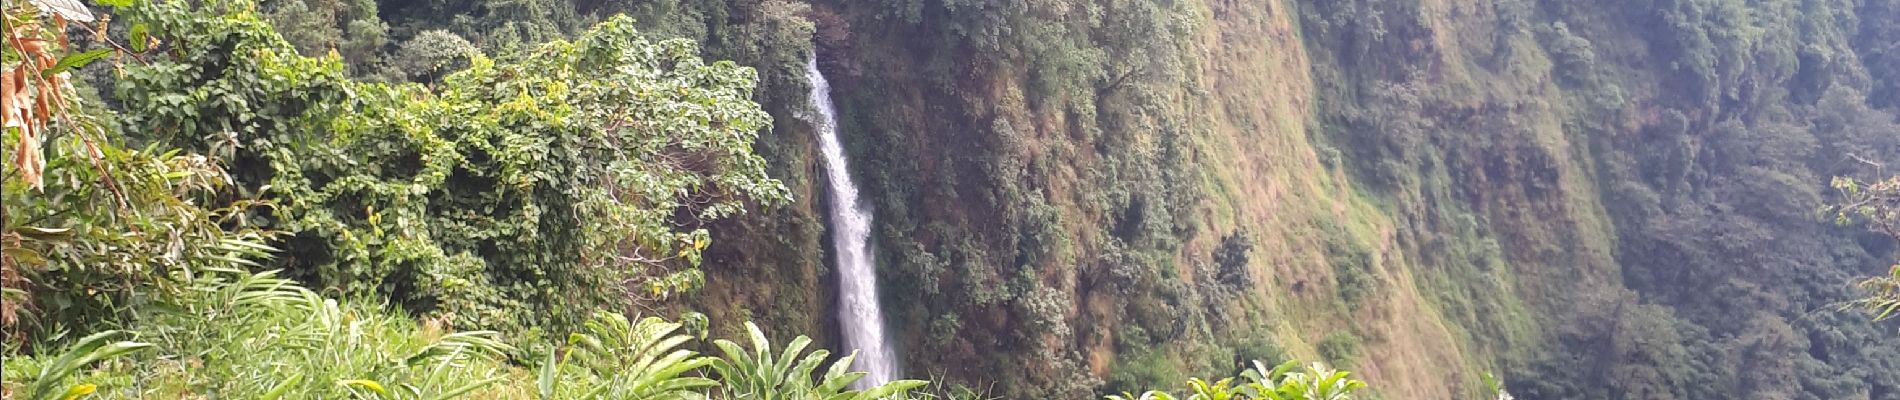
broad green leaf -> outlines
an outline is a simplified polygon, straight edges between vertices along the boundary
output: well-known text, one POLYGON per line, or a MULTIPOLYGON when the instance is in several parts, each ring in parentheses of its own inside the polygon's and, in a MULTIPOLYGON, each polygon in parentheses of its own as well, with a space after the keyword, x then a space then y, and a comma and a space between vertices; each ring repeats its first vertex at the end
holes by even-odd
MULTIPOLYGON (((142 22, 138 23, 134 23, 128 30, 128 40, 133 51, 143 52, 147 50, 147 45, 150 40, 149 35, 149 26, 142 22)), ((132 0, 120 0, 129 4, 132 0)))
POLYGON ((114 51, 111 49, 98 49, 74 54, 69 54, 61 58, 51 67, 46 69, 41 72, 43 78, 48 78, 71 69, 82 67, 110 55, 114 51))
POLYGON ((283 381, 259 398, 261 400, 273 400, 281 398, 292 389, 296 387, 302 382, 304 375, 300 372, 294 374, 289 378, 283 381))
POLYGON ((552 399, 555 379, 558 373, 557 356, 559 349, 551 349, 548 353, 547 357, 542 364, 540 373, 537 379, 537 391, 541 399, 552 399))

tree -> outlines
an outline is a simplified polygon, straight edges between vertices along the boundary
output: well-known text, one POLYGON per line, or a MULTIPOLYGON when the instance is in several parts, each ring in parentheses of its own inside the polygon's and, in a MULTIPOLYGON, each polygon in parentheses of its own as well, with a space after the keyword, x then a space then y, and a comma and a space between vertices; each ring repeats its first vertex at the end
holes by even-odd
POLYGON ((420 33, 402 44, 398 53, 399 57, 395 58, 392 63, 396 69, 395 73, 426 83, 434 83, 448 71, 459 70, 467 60, 478 52, 474 45, 456 34, 442 30, 428 30, 420 33))
POLYGON ((102 317, 117 316, 153 295, 177 291, 179 278, 204 267, 230 268, 236 254, 264 250, 269 234, 230 217, 260 203, 230 200, 217 207, 209 205, 230 179, 224 167, 202 156, 147 148, 126 148, 111 113, 80 95, 85 83, 74 72, 99 60, 144 56, 152 50, 143 24, 132 24, 126 35, 129 48, 113 43, 84 45, 80 37, 67 38, 68 28, 79 28, 104 38, 109 24, 77 1, 6 2, 5 78, 0 80, 6 130, 0 143, 9 153, 0 191, 0 300, 0 330, 9 344, 24 344, 38 336, 64 331, 88 333, 103 324, 102 317))
POLYGON ((518 62, 497 63, 471 51, 465 40, 438 31, 416 42, 415 65, 439 85, 385 84, 352 80, 336 56, 306 57, 274 31, 248 0, 205 2, 137 1, 115 7, 132 48, 67 51, 56 27, 91 15, 45 17, 22 2, 8 2, 6 141, 14 164, 6 181, 5 258, 6 304, 0 310, 9 327, 26 309, 49 321, 84 321, 76 315, 111 308, 181 265, 214 263, 222 251, 187 243, 221 243, 227 236, 259 240, 286 250, 270 264, 325 292, 386 297, 409 311, 453 315, 463 325, 515 329, 557 321, 574 328, 597 308, 622 309, 631 297, 650 303, 672 298, 703 281, 696 266, 711 238, 706 223, 788 200, 784 185, 765 175, 765 162, 750 146, 772 120, 751 98, 756 72, 728 62, 706 62, 689 41, 647 41, 620 17, 572 40, 546 44, 518 62), (122 65, 108 103, 83 104, 66 72, 115 52, 140 59, 122 65), (175 233, 169 242, 122 234, 126 231, 175 233), (118 133, 150 147, 136 151, 118 146, 118 133), (464 62, 473 68, 444 76, 435 68, 464 62), (34 293, 45 293, 46 308, 29 308, 34 293))
MULTIPOLYGON (((1843 198, 1833 211, 1838 222, 1844 224, 1857 220, 1865 221, 1870 228, 1900 242, 1900 176, 1893 176, 1880 181, 1862 182, 1852 178, 1836 177, 1832 183, 1843 198)), ((1887 275, 1869 278, 1860 282, 1859 286, 1867 292, 1867 297, 1848 303, 1853 306, 1863 307, 1872 312, 1876 320, 1884 320, 1900 314, 1900 262, 1896 262, 1887 275)))

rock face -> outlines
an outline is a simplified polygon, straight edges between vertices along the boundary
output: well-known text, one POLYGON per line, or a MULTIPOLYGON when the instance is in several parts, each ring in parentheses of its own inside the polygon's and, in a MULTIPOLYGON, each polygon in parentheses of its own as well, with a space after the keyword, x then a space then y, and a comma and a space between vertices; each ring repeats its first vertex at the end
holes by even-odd
MULTIPOLYGON (((796 32, 821 32, 817 49, 832 82, 846 159, 876 224, 868 226, 889 332, 911 375, 968 384, 1007 398, 1078 398, 1139 387, 1173 387, 1188 375, 1227 375, 1245 359, 1318 359, 1349 366, 1388 398, 1469 399, 1482 392, 1481 376, 1493 372, 1526 399, 1723 398, 1772 393, 1814 398, 1890 398, 1900 394, 1900 367, 1892 330, 1825 306, 1852 296, 1846 282, 1891 264, 1893 247, 1810 217, 1826 201, 1828 176, 1874 173, 1844 160, 1845 153, 1900 166, 1893 113, 1900 102, 1899 5, 1890 0, 1793 4, 1710 0, 1297 2, 1080 0, 990 2, 916 0, 820 3, 796 32)), ((851 252, 820 245, 825 200, 817 137, 790 117, 807 99, 772 94, 804 90, 799 58, 711 46, 761 70, 779 130, 760 145, 805 202, 717 227, 707 292, 696 301, 723 327, 747 317, 792 330, 827 326, 835 300, 824 265, 851 252)), ((861 346, 845 326, 842 343, 861 346)))

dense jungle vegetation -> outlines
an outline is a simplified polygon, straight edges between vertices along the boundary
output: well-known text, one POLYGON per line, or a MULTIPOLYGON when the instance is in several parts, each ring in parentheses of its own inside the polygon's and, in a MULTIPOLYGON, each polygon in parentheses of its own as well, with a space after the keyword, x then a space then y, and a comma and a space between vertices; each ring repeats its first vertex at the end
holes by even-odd
POLYGON ((1900 214, 1900 0, 1253 0, 6 0, 3 256, 4 397, 9 398, 973 398, 1266 399, 1900 399, 1900 214), (871 207, 885 316, 908 379, 862 388, 839 339, 824 198, 804 65, 813 56, 830 79, 854 175, 871 207))

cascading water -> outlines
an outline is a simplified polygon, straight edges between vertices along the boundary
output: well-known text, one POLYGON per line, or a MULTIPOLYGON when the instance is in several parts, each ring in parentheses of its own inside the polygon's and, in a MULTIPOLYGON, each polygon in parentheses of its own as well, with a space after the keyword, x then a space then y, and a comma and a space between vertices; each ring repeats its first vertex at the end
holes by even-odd
POLYGON ((872 218, 870 212, 858 203, 858 190, 851 180, 848 164, 837 132, 834 107, 829 92, 829 85, 812 56, 807 72, 811 86, 810 101, 818 114, 810 118, 820 136, 820 143, 830 187, 830 234, 833 244, 840 289, 839 314, 847 345, 857 350, 857 358, 852 367, 868 374, 855 385, 860 388, 884 384, 896 378, 899 373, 896 360, 884 336, 885 332, 878 297, 873 256, 868 242, 872 218))

